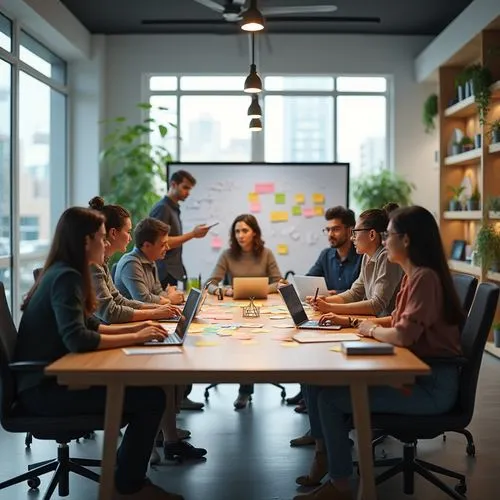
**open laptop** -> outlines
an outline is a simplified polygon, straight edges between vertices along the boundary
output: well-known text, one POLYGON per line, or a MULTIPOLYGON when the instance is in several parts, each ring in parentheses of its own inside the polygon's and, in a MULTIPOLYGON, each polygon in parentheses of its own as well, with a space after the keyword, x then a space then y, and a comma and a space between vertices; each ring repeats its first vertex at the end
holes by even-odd
POLYGON ((169 333, 167 337, 162 341, 149 341, 144 343, 144 345, 183 345, 184 341, 187 336, 187 332, 197 310, 202 297, 202 294, 199 289, 191 288, 180 318, 178 322, 175 330, 173 333, 169 333))
POLYGON ((251 297, 258 299, 263 299, 267 298, 268 293, 269 281, 269 277, 233 277, 233 299, 248 299, 251 297))
POLYGON ((295 287, 301 301, 305 300, 307 296, 314 296, 319 287, 319 295, 328 295, 328 289, 324 277, 311 276, 301 275, 293 275, 293 283, 295 287))
MULTIPOLYGON (((193 319, 196 318, 202 307, 207 297, 208 293, 208 289, 209 288, 205 287, 202 292, 201 298, 199 302, 193 318, 193 319)), ((159 322, 164 323, 162 322, 171 323, 176 323, 180 320, 180 316, 175 316, 173 317, 159 320, 159 322)))

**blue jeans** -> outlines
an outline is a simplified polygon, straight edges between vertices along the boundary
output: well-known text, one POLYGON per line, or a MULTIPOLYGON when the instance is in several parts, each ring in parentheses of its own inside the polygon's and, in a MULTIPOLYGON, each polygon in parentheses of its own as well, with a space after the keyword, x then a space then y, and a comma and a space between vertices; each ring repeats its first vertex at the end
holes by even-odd
MULTIPOLYGON (((350 388, 342 386, 332 387, 303 385, 304 397, 307 405, 312 437, 324 440, 328 461, 330 479, 349 478, 353 469, 349 437, 350 426, 349 422, 352 412, 350 388)), ((411 415, 435 415, 447 412, 455 405, 457 399, 459 374, 457 367, 443 365, 438 367, 433 367, 431 375, 418 377, 409 394, 389 386, 375 386, 368 389, 370 410, 374 413, 391 413, 411 415)))

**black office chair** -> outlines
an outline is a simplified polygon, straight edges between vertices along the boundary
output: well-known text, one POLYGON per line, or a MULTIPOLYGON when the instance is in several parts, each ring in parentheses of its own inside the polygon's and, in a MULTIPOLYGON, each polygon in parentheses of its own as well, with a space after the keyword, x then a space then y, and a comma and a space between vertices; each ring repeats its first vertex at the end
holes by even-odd
MULTIPOLYGON (((372 414, 372 426, 383 431, 387 435, 393 436, 404 444, 404 456, 391 468, 385 471, 375 479, 377 485, 402 472, 404 494, 414 494, 414 473, 419 474, 451 497, 459 500, 463 499, 467 489, 465 475, 456 472, 416 458, 416 444, 419 439, 432 439, 446 432, 462 432, 472 419, 479 373, 484 349, 495 314, 499 295, 499 287, 490 283, 481 283, 478 288, 472 306, 461 335, 462 358, 424 360, 428 363, 450 363, 457 364, 460 370, 459 393, 456 406, 449 412, 439 415, 426 416, 391 414, 372 414), (459 481, 453 490, 433 473, 441 474, 459 481)), ((376 461, 375 466, 386 466, 394 464, 394 458, 388 461, 382 460, 376 461)))
POLYGON ((41 482, 39 476, 54 470, 53 477, 42 500, 49 500, 57 487, 59 496, 69 496, 69 473, 72 472, 97 482, 100 480, 100 476, 85 467, 100 467, 101 461, 88 459, 73 458, 69 456, 69 442, 82 436, 93 429, 103 429, 104 415, 74 415, 59 417, 33 415, 26 411, 17 400, 17 392, 14 371, 24 371, 43 370, 46 364, 40 361, 11 363, 13 355, 17 334, 6 300, 4 285, 0 281, 0 423, 7 432, 23 433, 29 431, 38 439, 53 440, 58 443, 57 458, 29 465, 28 472, 0 483, 0 490, 27 480, 30 489, 37 489, 41 482))

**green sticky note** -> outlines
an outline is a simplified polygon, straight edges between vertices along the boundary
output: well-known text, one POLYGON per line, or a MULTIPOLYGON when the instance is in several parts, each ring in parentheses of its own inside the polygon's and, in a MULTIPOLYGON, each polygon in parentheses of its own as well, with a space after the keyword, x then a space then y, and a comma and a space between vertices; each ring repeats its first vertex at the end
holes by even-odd
POLYGON ((298 205, 294 205, 296 206, 292 206, 292 215, 294 216, 298 216, 302 215, 302 207, 298 205))
POLYGON ((286 194, 284 193, 276 193, 275 196, 275 203, 278 204, 285 204, 286 202, 286 194))

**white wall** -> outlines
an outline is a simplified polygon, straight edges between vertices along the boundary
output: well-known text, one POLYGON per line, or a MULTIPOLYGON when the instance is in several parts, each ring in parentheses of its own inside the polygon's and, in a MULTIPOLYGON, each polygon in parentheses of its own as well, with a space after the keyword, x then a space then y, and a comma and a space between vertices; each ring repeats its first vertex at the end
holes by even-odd
MULTIPOLYGON (((262 75, 277 74, 330 74, 335 73, 392 75, 394 80, 393 133, 394 140, 393 163, 397 171, 416 184, 417 188, 413 201, 434 211, 438 211, 438 172, 433 153, 437 147, 437 136, 426 135, 421 120, 423 102, 436 88, 432 85, 420 85, 415 82, 413 62, 416 56, 430 41, 430 37, 339 35, 269 35, 272 46, 272 53, 263 43, 260 52, 259 70, 262 75)), ((190 35, 122 35, 107 37, 106 74, 106 114, 108 118, 121 115, 137 121, 140 116, 135 104, 145 98, 143 75, 147 73, 230 74, 246 74, 248 70, 248 45, 244 36, 190 35)))

